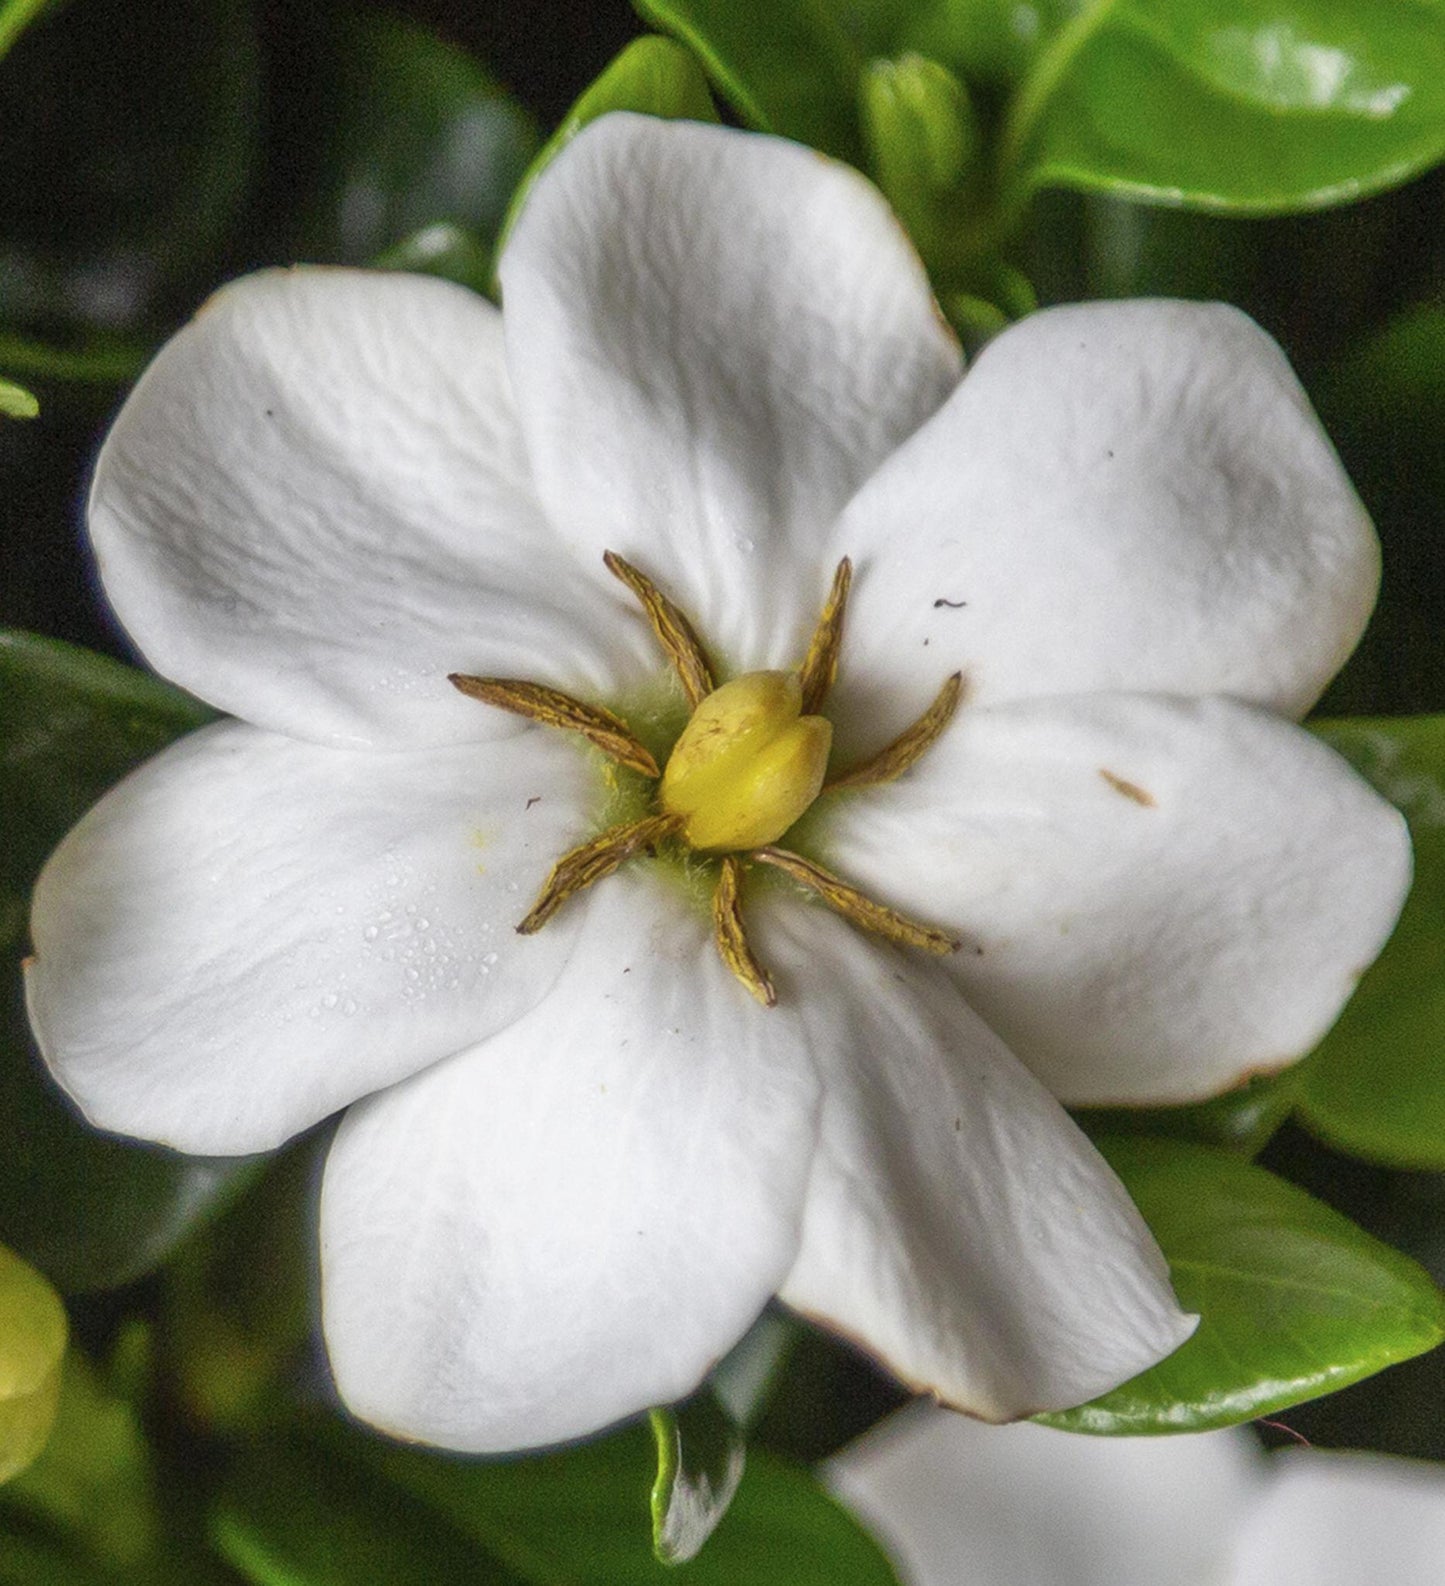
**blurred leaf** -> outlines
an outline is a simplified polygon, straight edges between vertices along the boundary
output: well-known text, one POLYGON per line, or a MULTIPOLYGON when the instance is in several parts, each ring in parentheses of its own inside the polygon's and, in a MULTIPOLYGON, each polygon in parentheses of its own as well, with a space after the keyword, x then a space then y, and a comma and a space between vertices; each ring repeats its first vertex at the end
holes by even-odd
POLYGON ((650 1420, 657 1451, 657 1471, 651 1495, 654 1552, 663 1564, 680 1564, 695 1557, 726 1513, 744 1473, 746 1452, 742 1434, 709 1387, 705 1387, 682 1404, 652 1411, 650 1420))
POLYGON ((1100 1142, 1163 1248, 1181 1306, 1202 1316, 1197 1333, 1163 1362, 1085 1406, 1036 1418, 1074 1432, 1131 1435, 1199 1430, 1241 1423, 1331 1391, 1433 1347, 1445 1337, 1445 1297, 1418 1264, 1367 1235, 1345 1218, 1264 1170, 1219 1150, 1136 1137, 1100 1142))
POLYGON ((1023 82, 1006 120, 1002 153, 1006 179, 1022 192, 1053 184, 1136 195, 1152 201, 1245 214, 1279 213, 1341 203, 1402 181, 1445 157, 1445 9, 1438 0, 1301 0, 1285 9, 1275 0, 1237 0, 1225 9, 1212 0, 1110 0, 1084 7, 1054 34, 1023 82))
POLYGON ((633 111, 662 118, 715 122, 719 119, 704 76, 689 52, 668 40, 646 36, 628 45, 581 95, 530 166, 512 198, 497 247, 499 255, 536 179, 577 133, 594 120, 612 111, 633 111))
POLYGON ((1298 1108, 1303 1121, 1332 1145, 1392 1166, 1445 1170, 1445 716, 1324 722, 1314 728, 1408 818, 1415 850, 1415 882, 1398 927, 1382 955, 1367 972, 1334 1029, 1302 1068, 1298 1108))
POLYGON ((558 1453, 481 1463, 383 1444, 352 1432, 349 1440, 364 1458, 511 1567, 517 1580, 550 1586, 647 1586, 669 1580, 702 1586, 893 1586, 896 1579, 878 1547, 808 1474, 755 1448, 729 1512, 697 1559, 666 1567, 653 1557, 647 1513, 648 1434, 638 1427, 558 1453))
POLYGON ((539 137, 531 118, 475 60, 416 23, 384 14, 300 10, 285 46, 306 65, 300 73, 287 61, 277 73, 276 127, 271 141, 287 181, 281 200, 289 218, 272 244, 272 256, 364 265, 428 228, 444 225, 489 251, 515 189, 538 149, 539 137))
POLYGON ((0 1484, 10 1480, 31 1465, 44 1447, 56 1416, 60 1392, 61 1368, 68 1336, 67 1317, 58 1296, 42 1276, 6 1247, 0 1245, 0 1484))
POLYGON ((493 251, 470 234, 449 222, 439 222, 414 233, 378 255, 372 262, 376 268, 430 274, 456 282, 484 295, 492 289, 493 251))
POLYGON ((1257 1155, 1292 1111, 1298 1081, 1299 1067, 1290 1067, 1277 1074, 1257 1077, 1209 1101, 1175 1107, 1090 1109, 1077 1112, 1075 1118, 1091 1137, 1106 1137, 1114 1134, 1155 1136, 1220 1147, 1250 1157, 1257 1155))
POLYGON ((258 97, 255 27, 250 0, 176 0, 164 6, 135 5, 132 0, 87 0, 59 8, 23 38, 0 69, 0 212, 6 219, 0 243, 0 298, 9 326, 125 329, 163 316, 169 296, 194 294, 194 277, 217 255, 247 193, 257 147, 258 97))
MULTIPOLYGON (((459 1586, 519 1583, 527 1578, 513 1573, 425 1505, 355 1462, 340 1463, 328 1450, 298 1438, 269 1440, 250 1447, 226 1480, 212 1523, 213 1541, 223 1557, 255 1586, 459 1586)), ((568 1516, 560 1512, 553 1517, 558 1527, 568 1525, 568 1516)))
POLYGON ((1435 711, 1445 708, 1445 648, 1440 637, 1445 624, 1445 515, 1440 510, 1445 488, 1445 304, 1408 310, 1347 350, 1311 382, 1311 393, 1358 489, 1376 519, 1384 550, 1382 597, 1364 641, 1326 702, 1334 714, 1435 711))
POLYGON ((39 413, 39 403, 32 393, 4 378, 0 378, 0 415, 15 419, 25 419, 37 417, 39 413))
POLYGON ((676 37, 694 50, 729 101, 748 124, 810 145, 858 164, 862 153, 856 106, 858 80, 866 54, 883 52, 865 49, 851 28, 874 9, 873 3, 847 8, 799 0, 634 0, 635 8, 644 19, 676 37))
POLYGON ((168 1267, 164 1277, 163 1340, 172 1376, 170 1387, 192 1420, 214 1432, 235 1433, 252 1429, 285 1406, 280 1386, 301 1358, 311 1337, 315 1259, 314 1200, 319 1167, 317 1143, 308 1139, 269 1163, 263 1176, 218 1217, 205 1238, 191 1242, 168 1267))
POLYGON ((29 26, 48 5, 51 0, 0 0, 0 60, 4 57, 24 29, 29 26))
POLYGON ((89 336, 74 345, 58 346, 0 331, 0 363, 31 378, 59 382, 107 385, 129 383, 140 373, 153 350, 148 343, 109 335, 89 336))
POLYGON ((97 1369, 74 1349, 65 1359, 55 1430, 41 1458, 5 1492, 5 1503, 13 1512, 39 1519, 96 1562, 123 1569, 136 1564, 153 1550, 160 1530, 150 1453, 132 1405, 110 1392, 97 1369))
MULTIPOLYGON (((249 1168, 244 1162, 189 1157, 103 1138, 78 1121, 32 1055, 17 973, 10 973, 0 1002, 0 1234, 65 1291, 118 1286, 152 1269, 249 1168)), ((98 796, 136 764, 211 715, 205 707, 161 682, 108 659, 52 640, 0 631, 0 804, 6 811, 6 841, 0 849, 0 951, 15 959, 23 949, 30 885, 51 848, 98 796)))

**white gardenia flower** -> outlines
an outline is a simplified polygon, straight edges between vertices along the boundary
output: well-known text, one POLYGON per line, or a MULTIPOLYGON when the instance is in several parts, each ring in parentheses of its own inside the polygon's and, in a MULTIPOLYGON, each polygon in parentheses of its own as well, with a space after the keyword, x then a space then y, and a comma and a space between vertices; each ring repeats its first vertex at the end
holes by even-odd
POLYGON ((1156 1438, 1094 1438, 1027 1424, 991 1428, 919 1403, 887 1421, 829 1461, 825 1477, 838 1496, 870 1524, 893 1557, 906 1586, 1281 1586, 1439 1586, 1445 1554, 1445 1469, 1419 1460, 1294 1448, 1266 1455, 1250 1432, 1240 1429, 1156 1438))
POLYGON ((89 519, 107 595, 154 667, 236 718, 190 735, 118 787, 65 839, 36 888, 28 997, 43 1053, 95 1124, 195 1152, 256 1152, 346 1106, 322 1188, 323 1326, 342 1395, 358 1415, 401 1434, 471 1451, 538 1446, 689 1392, 774 1296, 862 1342, 903 1378, 990 1420, 1081 1402, 1165 1356, 1189 1334, 1158 1249, 1120 1186, 1058 1102, 1182 1102, 1291 1061, 1315 1044, 1392 928, 1410 868, 1402 821, 1339 758, 1285 718, 1306 710, 1359 637, 1377 588, 1373 531, 1277 347, 1231 308, 1155 302, 1054 309, 1003 333, 967 374, 896 221, 858 175, 785 141, 619 115, 585 130, 539 181, 502 262, 505 311, 437 279, 321 269, 266 273, 228 286, 160 354, 128 400, 99 458, 89 519), (690 621, 722 692, 694 718, 687 775, 637 770, 683 723, 690 621), (541 685, 618 732, 613 759, 582 741, 541 685), (832 741, 833 778, 882 765, 813 803, 832 741), (632 844, 570 853, 622 821, 632 844), (561 854, 573 879, 536 903, 561 854), (584 890, 576 882, 632 852, 631 863, 584 890))

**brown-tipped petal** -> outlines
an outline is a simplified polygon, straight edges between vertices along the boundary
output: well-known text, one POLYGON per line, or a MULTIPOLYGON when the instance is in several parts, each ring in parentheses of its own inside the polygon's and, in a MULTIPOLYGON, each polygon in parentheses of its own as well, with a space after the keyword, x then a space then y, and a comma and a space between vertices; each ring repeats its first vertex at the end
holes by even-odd
POLYGON ((681 680, 690 705, 695 706, 714 689, 713 674, 700 640, 685 614, 655 586, 647 576, 616 553, 608 551, 604 553, 605 565, 633 594, 642 606, 650 626, 681 680))
POLYGON ((778 1001, 772 979, 755 957, 747 940, 741 912, 742 862, 736 854, 724 856, 712 903, 715 942, 724 964, 756 999, 765 1006, 772 1007, 778 1001))
POLYGON ((533 934, 542 928, 571 896, 611 874, 636 853, 678 830, 680 823, 676 817, 663 815, 650 817, 606 830, 596 838, 570 851, 557 861, 533 907, 516 928, 519 934, 533 934))
POLYGON ((852 575, 851 561, 845 557, 838 564, 829 594, 822 610, 800 673, 803 715, 814 714, 820 709, 835 679, 843 634, 845 612, 852 575))
POLYGON ((961 942, 945 931, 911 920, 897 911, 875 901, 822 867, 788 850, 767 847, 753 851, 748 857, 777 868, 814 893, 852 924, 897 943, 942 955, 956 952, 961 942))
POLYGON ((939 737, 954 716, 963 694, 963 674, 956 672, 947 678, 930 706, 914 723, 871 759, 825 784, 824 792, 845 788, 857 788, 885 783, 895 779, 917 762, 939 737))
POLYGON ((576 732, 613 759, 654 779, 662 774, 653 756, 633 735, 625 722, 605 709, 585 703, 545 685, 521 680, 449 674, 448 681, 469 697, 548 726, 576 732))

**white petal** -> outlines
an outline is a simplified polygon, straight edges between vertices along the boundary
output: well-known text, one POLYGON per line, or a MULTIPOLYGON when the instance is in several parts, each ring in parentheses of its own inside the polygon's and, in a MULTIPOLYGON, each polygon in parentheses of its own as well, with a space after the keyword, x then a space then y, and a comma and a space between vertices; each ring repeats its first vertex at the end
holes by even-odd
POLYGON ((1438 1465, 1396 1458, 1321 1452, 1289 1451, 1273 1458, 1276 1468, 1270 1492, 1239 1537, 1237 1561, 1230 1586, 1439 1586, 1445 1557, 1445 1475, 1438 1465))
POLYGON ((1172 1103, 1204 1098, 1249 1075, 1284 1067, 1316 1045, 1391 932, 1410 880, 1410 849, 1403 820, 1329 748, 1270 713, 1231 701, 1097 695, 963 711, 925 759, 896 784, 839 798, 819 842, 825 859, 862 888, 963 937, 963 949, 949 961, 973 1006, 1060 1098, 1069 1104, 1172 1103))
MULTIPOLYGON (((910 1586, 1189 1586, 1227 1586, 1226 1564, 1232 1535, 1260 1495, 1264 1460, 1252 1437, 1240 1430, 1139 1439, 1082 1437, 1026 1424, 994 1428, 922 1403, 902 1412, 844 1450, 825 1467, 826 1481, 841 1498, 877 1530, 910 1586)), ((1284 1586, 1286 1576, 1270 1576, 1268 1586, 1284 1586)))
POLYGON ((565 919, 526 939, 512 929, 560 851, 587 835, 586 811, 598 788, 582 751, 537 729, 494 744, 390 755, 320 748, 227 722, 182 739, 116 788, 76 826, 50 859, 36 887, 31 924, 37 953, 27 976, 32 1021, 51 1069, 96 1125, 203 1153, 266 1149, 351 1101, 504 1027, 539 1000, 559 971, 574 931, 565 919))
POLYGON ((1119 1181, 1062 1109, 966 1006, 949 976, 936 963, 867 941, 838 919, 802 902, 779 908, 766 938, 769 961, 792 972, 779 978, 779 995, 796 1002, 807 1025, 824 1086, 822 1139, 809 1184, 801 1253, 779 1294, 788 1304, 863 1344, 904 1380, 992 1421, 1079 1404, 1171 1354, 1196 1325, 1176 1305, 1162 1255, 1119 1181))
POLYGON ((631 637, 624 606, 602 567, 583 569, 561 550, 532 494, 507 382, 499 315, 486 301, 448 282, 404 275, 313 269, 259 274, 226 287, 162 350, 125 405, 98 460, 89 517, 105 588, 123 623, 155 668, 223 709, 263 726, 337 744, 455 742, 495 736, 515 724, 456 694, 445 679, 453 671, 533 678, 590 693, 616 694, 631 637))
POLYGON ((1279 348, 1242 313, 1222 305, 1131 301, 1051 309, 1010 328, 985 350, 953 398, 860 492, 837 528, 837 548, 859 562, 844 663, 856 710, 885 711, 884 732, 915 715, 944 675, 962 669, 979 703, 1097 690, 1228 693, 1303 715, 1354 647, 1374 604, 1379 551, 1371 525, 1279 348))
POLYGON ((613 114, 586 129, 537 183, 500 267, 512 374, 539 490, 560 530, 590 558, 609 548, 635 560, 683 605, 712 646, 736 668, 796 664, 831 573, 822 542, 828 525, 866 476, 948 395, 962 367, 956 345, 935 309, 922 267, 879 194, 854 171, 785 141, 713 127, 613 114))
POLYGON ((708 938, 708 918, 669 878, 640 867, 568 906, 586 913, 582 933, 562 979, 532 1014, 482 1046, 351 1109, 329 1157, 321 1202, 325 1335, 342 1397, 359 1416, 397 1434, 469 1451, 498 1451, 554 1443, 687 1393, 747 1329, 788 1269, 796 1250, 804 1185, 817 1129, 817 1083, 792 1013, 757 1007, 723 968, 708 938))

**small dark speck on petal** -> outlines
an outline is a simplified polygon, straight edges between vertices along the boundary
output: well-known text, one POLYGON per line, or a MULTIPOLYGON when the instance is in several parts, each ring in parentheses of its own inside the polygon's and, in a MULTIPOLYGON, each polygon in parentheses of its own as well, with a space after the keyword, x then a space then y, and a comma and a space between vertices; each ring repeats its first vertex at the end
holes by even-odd
POLYGON ((541 795, 528 797, 525 807, 528 810, 541 801, 541 795))
POLYGON ((1111 460, 1115 458, 1115 451, 1112 449, 1107 449, 1106 454, 1107 458, 1111 460))
POLYGON ((955 1132, 961 1132, 961 1118, 957 1117, 954 1120, 953 1125, 955 1132))
POLYGON ((265 416, 268 418, 274 418, 274 410, 268 407, 265 411, 265 416))
POLYGON ((1104 768, 1100 768, 1099 775, 1108 785, 1121 795, 1143 807, 1150 808, 1156 807, 1156 800, 1148 791, 1104 768))
POLYGON ((923 641, 923 647, 928 647, 930 643, 930 638, 925 637, 923 641))
POLYGON ((944 608, 955 609, 964 609, 968 603, 963 600, 955 600, 944 597, 938 597, 933 602, 934 609, 944 608))

